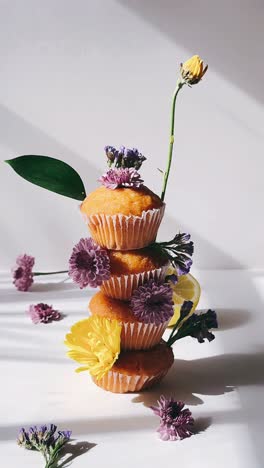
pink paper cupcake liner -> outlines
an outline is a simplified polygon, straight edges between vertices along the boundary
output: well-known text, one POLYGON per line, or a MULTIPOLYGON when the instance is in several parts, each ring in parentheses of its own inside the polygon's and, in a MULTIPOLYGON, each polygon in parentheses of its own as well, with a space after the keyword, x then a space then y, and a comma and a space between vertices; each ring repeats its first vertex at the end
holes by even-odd
POLYGON ((144 211, 141 216, 128 216, 120 214, 114 215, 97 214, 89 216, 83 215, 91 234, 92 238, 101 246, 111 250, 127 250, 140 249, 147 246, 155 241, 157 233, 165 211, 165 204, 163 204, 161 208, 144 211))
POLYGON ((93 377, 93 380, 97 385, 105 390, 115 393, 139 392, 148 388, 156 384, 167 374, 168 370, 162 372, 156 375, 149 376, 143 375, 134 375, 132 376, 109 370, 102 379, 98 380, 93 377))
POLYGON ((135 323, 128 322, 122 323, 121 342, 121 350, 144 350, 149 349, 153 347, 160 342, 164 332, 169 322, 169 320, 157 326, 158 325, 153 324, 147 324, 140 322, 133 322, 135 323))
POLYGON ((140 273, 136 273, 127 275, 119 275, 121 276, 112 275, 109 280, 103 282, 100 288, 103 293, 113 298, 127 301, 131 298, 133 291, 143 284, 151 279, 153 279, 157 281, 161 280, 161 281, 165 278, 168 267, 168 263, 160 268, 140 273))

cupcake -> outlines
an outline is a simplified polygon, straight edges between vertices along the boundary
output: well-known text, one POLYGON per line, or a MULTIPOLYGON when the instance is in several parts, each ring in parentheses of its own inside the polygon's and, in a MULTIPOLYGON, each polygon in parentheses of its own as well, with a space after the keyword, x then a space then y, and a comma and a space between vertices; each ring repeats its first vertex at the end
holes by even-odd
MULTIPOLYGON (((124 250, 139 249, 144 247, 155 241, 160 224, 164 214, 165 205, 160 198, 144 185, 125 187, 124 186, 112 189, 107 186, 103 185, 88 195, 82 203, 80 209, 90 231, 92 237, 99 245, 108 249, 117 250, 124 250)), ((108 172, 125 171, 136 172, 132 169, 115 169, 108 172)))
POLYGON ((122 351, 112 367, 100 380, 95 377, 92 377, 95 383, 100 387, 106 390, 116 393, 138 392, 147 389, 160 381, 167 373, 174 361, 173 350, 164 342, 162 341, 152 349, 145 351, 122 351))
POLYGON ((102 283, 100 286, 102 292, 108 296, 116 299, 129 300, 134 290, 151 279, 158 281, 163 281, 167 272, 168 264, 167 256, 152 248, 144 248, 144 249, 121 252, 122 251, 109 251, 108 253, 110 261, 110 278, 102 283))
MULTIPOLYGON (((97 292, 92 298, 89 304, 91 314, 107 318, 111 320, 116 320, 122 324, 121 339, 121 350, 131 350, 148 349, 153 347, 159 343, 173 313, 173 304, 171 300, 171 306, 166 309, 171 309, 171 313, 166 313, 160 317, 160 320, 140 321, 137 316, 133 311, 133 304, 131 308, 130 303, 110 298, 101 292, 97 292)), ((160 296, 157 300, 161 300, 160 296)), ((168 304, 171 298, 169 297, 168 304)))

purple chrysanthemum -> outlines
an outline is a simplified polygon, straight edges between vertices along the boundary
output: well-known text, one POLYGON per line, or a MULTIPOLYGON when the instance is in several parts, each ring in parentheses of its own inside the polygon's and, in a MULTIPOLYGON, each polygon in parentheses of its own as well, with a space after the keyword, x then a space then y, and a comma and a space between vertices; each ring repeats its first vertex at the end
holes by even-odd
POLYGON ((172 300, 173 293, 172 288, 166 283, 162 284, 158 283, 151 279, 149 282, 137 288, 133 293, 131 299, 131 309, 138 320, 145 323, 153 323, 158 325, 167 321, 173 316, 173 298, 172 300))
POLYGON ((16 262, 16 266, 12 269, 13 279, 13 283, 19 291, 25 292, 29 289, 33 282, 33 273, 32 271, 35 261, 34 257, 25 254, 17 257, 16 262))
POLYGON ((83 238, 74 246, 72 254, 69 261, 69 275, 73 280, 73 281, 79 285, 81 289, 88 286, 95 287, 100 286, 102 282, 110 278, 110 262, 107 250, 104 249, 95 243, 92 238, 83 238))
POLYGON ((28 313, 31 319, 34 324, 41 323, 48 323, 53 321, 57 321, 61 319, 61 313, 58 311, 53 309, 50 305, 42 303, 39 303, 34 305, 30 305, 28 313))
POLYGON ((167 399, 162 395, 157 402, 159 406, 150 406, 156 415, 160 417, 160 425, 157 431, 160 433, 160 438, 165 441, 170 440, 170 441, 181 440, 190 436, 193 435, 192 427, 194 423, 194 418, 193 420, 192 414, 188 408, 183 409, 185 405, 183 402, 174 400, 173 398, 167 399))
POLYGON ((143 180, 141 178, 139 173, 135 169, 131 168, 121 168, 117 169, 111 169, 97 180, 103 185, 110 189, 115 189, 120 187, 135 188, 139 188, 143 184, 143 180))

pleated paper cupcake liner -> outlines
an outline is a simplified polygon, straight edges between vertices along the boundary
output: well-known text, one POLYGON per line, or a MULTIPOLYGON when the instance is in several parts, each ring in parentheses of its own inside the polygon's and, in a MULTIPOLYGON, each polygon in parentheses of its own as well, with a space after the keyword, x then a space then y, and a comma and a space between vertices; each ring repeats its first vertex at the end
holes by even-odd
POLYGON ((121 342, 121 350, 145 350, 149 349, 153 347, 160 342, 160 341, 169 321, 167 321, 157 326, 158 325, 153 324, 147 324, 140 322, 129 323, 129 322, 122 323, 121 342))
POLYGON ((167 374, 168 370, 162 372, 156 375, 149 376, 145 375, 128 375, 118 372, 109 370, 102 379, 98 380, 93 377, 93 380, 97 385, 105 390, 115 393, 139 392, 146 389, 151 387, 156 384, 160 382, 163 377, 167 374))
POLYGON ((120 214, 114 215, 97 214, 89 216, 83 215, 91 234, 92 238, 101 246, 111 250, 127 250, 140 249, 147 246, 155 241, 160 224, 164 215, 165 207, 164 203, 161 208, 144 211, 141 216, 128 216, 120 214))
POLYGON ((131 298, 133 291, 143 284, 147 282, 151 279, 158 281, 162 281, 165 277, 168 269, 168 264, 167 264, 160 268, 140 273, 136 273, 127 275, 122 275, 118 276, 112 275, 109 280, 103 282, 100 288, 103 293, 113 298, 127 301, 131 298))

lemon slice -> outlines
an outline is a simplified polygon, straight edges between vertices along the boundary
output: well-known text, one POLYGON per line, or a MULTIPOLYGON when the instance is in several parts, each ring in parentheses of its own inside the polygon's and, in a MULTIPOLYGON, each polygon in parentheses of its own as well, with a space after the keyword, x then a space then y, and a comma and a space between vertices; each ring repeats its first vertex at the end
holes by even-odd
POLYGON ((181 306, 183 302, 188 300, 193 302, 193 306, 190 313, 186 319, 194 312, 198 304, 200 298, 201 290, 200 286, 198 282, 191 274, 186 274, 188 275, 183 275, 179 277, 177 284, 172 284, 171 286, 173 290, 174 314, 171 320, 168 325, 169 327, 174 326, 178 319, 179 319, 181 306))

